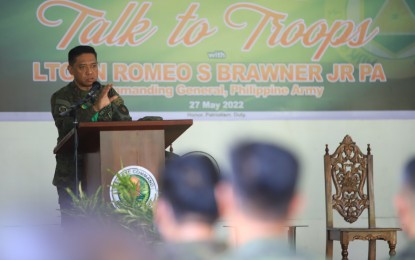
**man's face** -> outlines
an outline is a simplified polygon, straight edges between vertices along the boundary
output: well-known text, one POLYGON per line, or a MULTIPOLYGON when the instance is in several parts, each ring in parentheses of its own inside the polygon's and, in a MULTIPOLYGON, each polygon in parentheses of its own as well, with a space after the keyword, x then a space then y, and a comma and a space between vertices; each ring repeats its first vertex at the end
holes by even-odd
POLYGON ((75 58, 75 63, 71 66, 70 64, 68 67, 70 74, 74 76, 74 79, 78 86, 83 90, 89 90, 92 86, 93 82, 97 81, 98 75, 98 64, 95 55, 91 53, 84 53, 75 58))

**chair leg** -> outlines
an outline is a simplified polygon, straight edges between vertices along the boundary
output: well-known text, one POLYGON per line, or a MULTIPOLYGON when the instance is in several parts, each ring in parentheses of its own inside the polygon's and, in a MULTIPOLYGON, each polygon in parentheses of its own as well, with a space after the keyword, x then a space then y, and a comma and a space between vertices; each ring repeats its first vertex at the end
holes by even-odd
POLYGON ((333 240, 330 240, 326 239, 326 258, 327 260, 331 260, 333 257, 333 240))
POLYGON ((369 246, 368 259, 371 260, 376 260, 376 240, 372 239, 374 240, 369 240, 369 246))
POLYGON ((344 242, 346 243, 341 243, 342 253, 341 252, 342 256, 342 260, 348 260, 348 242, 344 242))
POLYGON ((395 257, 396 253, 395 249, 396 247, 396 243, 392 242, 393 241, 388 241, 389 247, 389 254, 392 259, 394 255, 395 257))

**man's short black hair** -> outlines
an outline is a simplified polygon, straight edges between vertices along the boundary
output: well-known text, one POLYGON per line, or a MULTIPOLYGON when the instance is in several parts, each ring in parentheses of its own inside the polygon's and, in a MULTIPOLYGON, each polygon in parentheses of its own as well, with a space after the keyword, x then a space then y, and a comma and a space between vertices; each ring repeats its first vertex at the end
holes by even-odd
POLYGON ((177 221, 185 221, 186 217, 191 217, 196 218, 201 221, 212 224, 218 219, 218 211, 214 193, 214 189, 219 180, 220 174, 217 165, 208 157, 201 154, 194 154, 172 159, 167 165, 163 173, 160 178, 161 194, 160 196, 167 201, 172 207, 177 221))
POLYGON ((79 45, 71 49, 68 53, 68 64, 72 66, 75 62, 77 57, 83 54, 87 53, 91 53, 95 55, 95 58, 97 58, 97 54, 94 48, 90 46, 83 45, 79 45))
POLYGON ((295 156, 289 151, 279 146, 267 143, 255 142, 247 142, 237 145, 231 152, 231 166, 232 168, 231 181, 234 187, 239 205, 242 209, 259 217, 269 218, 283 218, 286 216, 289 204, 295 193, 299 172, 299 164, 295 156))
POLYGON ((410 159, 406 165, 404 169, 403 177, 404 185, 406 185, 411 191, 411 192, 415 193, 415 156, 414 158, 410 159))

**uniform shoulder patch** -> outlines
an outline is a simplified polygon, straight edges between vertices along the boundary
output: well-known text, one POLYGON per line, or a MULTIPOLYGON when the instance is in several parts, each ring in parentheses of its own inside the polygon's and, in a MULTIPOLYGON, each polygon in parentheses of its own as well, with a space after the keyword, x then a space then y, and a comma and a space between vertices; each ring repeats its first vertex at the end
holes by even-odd
POLYGON ((66 106, 62 105, 60 107, 59 105, 58 111, 61 113, 66 112, 68 109, 66 106))
POLYGON ((119 106, 119 110, 122 114, 127 115, 125 114, 129 114, 129 112, 127 108, 124 104, 123 104, 119 106))

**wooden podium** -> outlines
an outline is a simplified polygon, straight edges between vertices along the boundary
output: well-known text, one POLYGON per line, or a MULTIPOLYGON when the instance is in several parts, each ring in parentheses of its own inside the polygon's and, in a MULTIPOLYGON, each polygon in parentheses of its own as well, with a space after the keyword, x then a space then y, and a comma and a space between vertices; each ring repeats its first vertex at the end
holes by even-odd
MULTIPOLYGON (((80 169, 84 174, 82 181, 84 184, 87 194, 92 195, 100 185, 103 189, 104 198, 108 201, 110 200, 109 191, 109 186, 114 175, 123 167, 134 165, 141 166, 149 170, 154 175, 157 181, 161 169, 164 165, 165 155, 165 149, 169 146, 185 131, 192 125, 193 120, 162 120, 158 121, 127 121, 105 122, 80 122, 78 129, 79 144, 78 147, 78 153, 82 155, 84 159, 83 168, 80 169)), ((54 149, 54 153, 73 153, 74 147, 74 129, 60 141, 54 149)))

